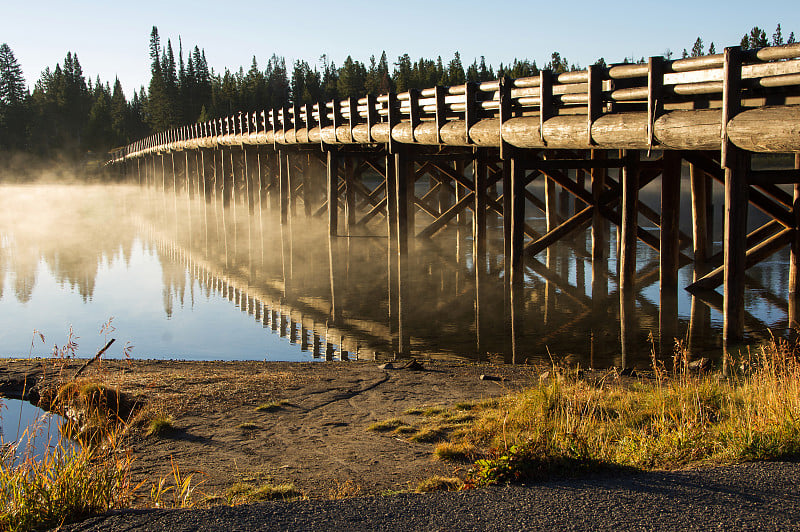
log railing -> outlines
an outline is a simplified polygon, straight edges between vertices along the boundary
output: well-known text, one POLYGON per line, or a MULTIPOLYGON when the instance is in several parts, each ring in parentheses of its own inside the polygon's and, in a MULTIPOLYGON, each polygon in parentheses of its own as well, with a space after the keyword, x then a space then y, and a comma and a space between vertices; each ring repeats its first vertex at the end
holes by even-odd
POLYGON ((157 133, 112 152, 111 163, 155 152, 229 145, 354 144, 410 144, 447 145, 561 149, 600 148, 708 150, 722 148, 729 142, 745 150, 757 152, 800 152, 800 43, 746 51, 734 46, 722 54, 675 60, 653 57, 645 64, 623 64, 555 74, 544 69, 538 76, 426 89, 302 105, 295 103, 282 108, 237 114, 157 133))

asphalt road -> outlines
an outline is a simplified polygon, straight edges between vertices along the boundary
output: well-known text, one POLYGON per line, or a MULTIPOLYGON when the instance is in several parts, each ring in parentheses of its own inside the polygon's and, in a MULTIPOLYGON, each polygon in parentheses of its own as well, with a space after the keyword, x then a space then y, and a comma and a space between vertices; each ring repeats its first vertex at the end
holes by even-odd
POLYGON ((361 497, 338 501, 316 500, 268 503, 197 510, 163 510, 127 511, 90 519, 63 529, 71 531, 200 531, 327 530, 344 531, 377 530, 427 531, 444 530, 783 530, 800 529, 800 463, 763 462, 692 471, 627 474, 448 493, 404 494, 381 497, 361 497))

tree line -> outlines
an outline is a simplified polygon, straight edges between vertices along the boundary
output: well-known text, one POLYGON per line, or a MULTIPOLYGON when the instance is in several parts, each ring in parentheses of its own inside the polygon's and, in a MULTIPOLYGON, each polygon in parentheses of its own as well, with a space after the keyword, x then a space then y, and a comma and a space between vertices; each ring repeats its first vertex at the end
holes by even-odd
MULTIPOLYGON (((451 60, 421 58, 415 61, 406 53, 390 63, 385 52, 364 62, 348 57, 338 67, 323 54, 318 68, 301 59, 288 66, 284 58, 273 54, 262 68, 253 56, 250 68, 218 73, 209 67, 204 49, 195 45, 185 52, 179 37, 176 56, 171 40, 163 44, 156 26, 150 33, 149 53, 151 69, 149 85, 133 91, 131 98, 127 98, 118 79, 113 84, 85 77, 76 53, 68 52, 62 62, 44 70, 31 90, 27 87, 21 68, 8 44, 0 44, 0 151, 26 151, 41 155, 66 154, 81 157, 91 150, 101 155, 111 148, 123 145, 154 132, 230 114, 240 110, 255 111, 283 106, 292 101, 302 104, 347 97, 461 84, 467 81, 490 81, 505 75, 514 78, 537 75, 539 71, 536 61, 514 59, 510 64, 488 65, 483 57, 465 65, 457 51, 451 60)), ((784 40, 780 23, 770 41, 763 29, 755 27, 741 39, 742 48, 755 48, 796 42, 793 32, 784 40)), ((558 73, 581 68, 570 63, 558 52, 553 52, 543 67, 558 73)), ((690 50, 684 49, 682 58, 716 53, 714 42, 707 46, 699 36, 690 50)), ((601 58, 595 63, 605 67, 605 60, 601 58)), ((672 52, 663 54, 671 59, 672 52)))

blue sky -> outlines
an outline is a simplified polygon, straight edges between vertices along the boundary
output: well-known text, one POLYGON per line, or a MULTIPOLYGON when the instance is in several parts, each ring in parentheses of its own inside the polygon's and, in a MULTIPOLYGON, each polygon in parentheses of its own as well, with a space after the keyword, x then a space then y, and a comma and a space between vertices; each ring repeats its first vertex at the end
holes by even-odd
POLYGON ((140 0, 135 2, 61 1, 8 2, 0 10, 0 42, 8 43, 21 65, 27 82, 31 88, 44 68, 62 61, 68 50, 77 53, 86 75, 111 82, 118 75, 129 98, 134 89, 149 82, 148 42, 152 25, 158 26, 164 45, 169 37, 177 55, 179 34, 186 49, 197 45, 205 49, 208 62, 214 70, 248 68, 254 54, 262 67, 274 52, 290 61, 301 58, 315 66, 324 53, 339 66, 348 55, 365 62, 385 49, 391 63, 404 52, 413 58, 442 56, 447 62, 458 50, 465 65, 483 54, 491 65, 510 62, 514 57, 535 60, 540 66, 547 62, 555 49, 571 62, 584 66, 603 56, 608 63, 622 61, 625 57, 659 55, 670 49, 677 57, 699 37, 718 48, 739 43, 742 35, 756 25, 771 35, 779 22, 786 38, 791 30, 800 36, 800 9, 796 0, 771 0, 767 2, 674 0, 668 3, 645 0, 546 2, 408 0, 404 2, 316 1, 160 1, 140 0))

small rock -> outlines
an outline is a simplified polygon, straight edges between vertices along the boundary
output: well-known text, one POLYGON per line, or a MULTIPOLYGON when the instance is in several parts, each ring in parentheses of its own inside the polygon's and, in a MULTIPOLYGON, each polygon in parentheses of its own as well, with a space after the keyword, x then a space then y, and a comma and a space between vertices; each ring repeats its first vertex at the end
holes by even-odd
POLYGON ((402 369, 404 369, 412 371, 420 371, 424 370, 424 368, 421 363, 419 363, 416 359, 412 359, 409 363, 405 365, 402 369))
POLYGON ((687 367, 691 371, 703 372, 711 369, 712 365, 711 360, 705 357, 700 358, 700 359, 690 362, 687 367))
POLYGON ((387 370, 388 369, 395 369, 394 365, 390 362, 387 362, 378 366, 381 369, 387 370))
POLYGON ((502 377, 482 374, 481 376, 480 374, 480 380, 495 381, 501 381, 505 380, 502 377))

